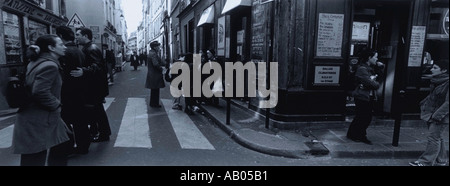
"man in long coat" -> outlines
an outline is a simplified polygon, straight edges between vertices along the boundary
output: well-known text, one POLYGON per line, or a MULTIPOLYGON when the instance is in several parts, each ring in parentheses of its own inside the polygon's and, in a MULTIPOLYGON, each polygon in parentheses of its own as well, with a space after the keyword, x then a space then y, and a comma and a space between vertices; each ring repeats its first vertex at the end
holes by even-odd
POLYGON ((161 88, 165 88, 165 83, 163 77, 163 67, 165 67, 165 62, 161 59, 160 54, 160 48, 161 44, 159 42, 155 41, 150 44, 151 49, 152 49, 149 53, 147 60, 148 60, 148 72, 146 82, 146 88, 151 89, 150 102, 150 107, 155 108, 161 108, 161 105, 159 103, 160 94, 160 90, 161 88))

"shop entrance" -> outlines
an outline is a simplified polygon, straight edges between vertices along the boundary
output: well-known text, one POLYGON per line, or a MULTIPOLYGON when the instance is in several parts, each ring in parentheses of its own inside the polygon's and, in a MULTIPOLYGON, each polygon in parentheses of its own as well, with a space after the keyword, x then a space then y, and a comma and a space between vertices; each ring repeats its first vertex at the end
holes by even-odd
MULTIPOLYGON (((409 20, 411 8, 411 1, 405 0, 376 0, 372 1, 360 0, 355 0, 353 6, 353 28, 350 53, 349 66, 349 76, 357 67, 359 53, 365 46, 379 52, 379 61, 386 64, 384 83, 378 93, 379 100, 377 102, 375 108, 377 115, 390 115, 396 108, 396 101, 398 94, 405 86, 402 79, 406 74, 407 62, 407 50, 406 45, 408 37, 409 20)), ((348 102, 347 107, 350 115, 354 110, 353 98, 351 96, 353 82, 348 82, 348 102)))

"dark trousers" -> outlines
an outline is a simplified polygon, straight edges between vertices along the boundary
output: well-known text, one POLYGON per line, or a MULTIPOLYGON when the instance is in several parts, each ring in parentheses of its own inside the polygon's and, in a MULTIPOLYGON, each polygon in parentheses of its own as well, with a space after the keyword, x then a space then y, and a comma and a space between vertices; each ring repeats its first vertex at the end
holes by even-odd
POLYGON ((88 150, 90 146, 92 140, 88 123, 86 122, 84 123, 74 123, 73 126, 74 130, 75 142, 77 146, 78 149, 84 150, 88 150))
POLYGON ((160 90, 161 89, 151 89, 150 102, 150 106, 159 106, 160 90))
MULTIPOLYGON (((48 156, 48 160, 47 162, 48 166, 67 166, 68 160, 68 156, 71 152, 72 148, 72 143, 68 141, 51 148, 48 156)), ((20 166, 45 166, 47 157, 47 150, 41 152, 32 154, 23 154, 21 155, 20 166)))
POLYGON ((104 108, 103 103, 98 103, 92 108, 92 112, 88 115, 90 115, 89 120, 91 134, 97 134, 101 137, 107 137, 111 135, 111 130, 109 122, 108 117, 104 108))
POLYGON ((79 109, 70 109, 70 111, 64 111, 67 110, 63 108, 62 117, 64 121, 68 126, 68 127, 73 129, 73 135, 69 135, 69 136, 71 138, 72 148, 75 143, 78 149, 88 150, 90 146, 92 139, 90 133, 88 122, 88 121, 84 119, 85 117, 84 108, 82 107, 76 107, 79 109), (73 113, 77 113, 76 115, 73 113))
POLYGON ((353 138, 358 139, 362 139, 366 138, 367 133, 366 131, 370 124, 371 124, 373 115, 373 101, 365 101, 357 99, 355 99, 356 108, 355 113, 355 117, 350 126, 347 133, 347 136, 353 138))

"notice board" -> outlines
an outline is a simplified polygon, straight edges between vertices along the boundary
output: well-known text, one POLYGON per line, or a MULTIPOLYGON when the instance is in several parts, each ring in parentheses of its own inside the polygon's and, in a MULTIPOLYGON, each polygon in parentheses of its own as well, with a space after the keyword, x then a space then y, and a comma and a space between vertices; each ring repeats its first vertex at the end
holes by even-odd
POLYGON ((344 24, 344 14, 337 14, 319 13, 318 29, 317 40, 316 57, 342 57, 342 52, 344 24))
POLYGON ((412 30, 409 59, 408 66, 411 67, 421 67, 424 48, 424 44, 426 37, 426 27, 424 26, 414 26, 412 30))

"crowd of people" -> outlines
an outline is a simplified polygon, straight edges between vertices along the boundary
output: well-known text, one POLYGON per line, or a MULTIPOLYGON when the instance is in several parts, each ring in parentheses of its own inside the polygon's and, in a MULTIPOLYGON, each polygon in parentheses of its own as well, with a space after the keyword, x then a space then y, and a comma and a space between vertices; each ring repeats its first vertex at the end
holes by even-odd
POLYGON ((26 85, 29 89, 32 97, 31 102, 25 106, 20 108, 17 114, 17 121, 14 129, 12 147, 13 153, 21 155, 20 166, 67 166, 68 157, 72 154, 87 154, 91 143, 109 141, 111 133, 108 117, 103 106, 106 97, 109 93, 108 80, 108 70, 107 59, 103 54, 102 49, 92 42, 93 36, 91 30, 86 28, 78 29, 76 33, 70 28, 65 26, 61 26, 56 29, 56 35, 43 35, 37 39, 34 46, 30 47, 27 58, 30 59, 26 69, 35 69, 26 76, 26 85), (81 45, 82 49, 78 48, 76 41, 81 45))
MULTIPOLYGON (((66 166, 70 155, 83 155, 88 154, 91 143, 110 141, 111 130, 107 114, 104 107, 105 99, 109 94, 109 86, 114 83, 113 69, 115 68, 117 56, 122 57, 121 52, 116 56, 113 50, 109 50, 107 45, 100 47, 93 43, 93 35, 92 30, 85 28, 77 29, 75 33, 70 27, 61 26, 56 29, 56 35, 44 35, 38 38, 34 44, 28 47, 27 56, 28 61, 27 68, 26 85, 29 89, 32 98, 29 104, 20 108, 17 114, 17 120, 14 130, 12 148, 13 153, 21 155, 20 166, 66 166), (34 69, 31 73, 30 69, 34 69)), ((160 89, 165 88, 164 71, 167 64, 161 57, 160 48, 161 44, 156 41, 150 44, 151 50, 148 55, 144 52, 139 56, 135 54, 131 56, 130 60, 134 70, 138 70, 138 66, 147 65, 148 71, 145 87, 150 89, 150 107, 158 109, 162 107, 159 102, 160 98, 160 89)), ((192 98, 185 98, 185 112, 191 114, 199 108, 195 105, 207 101, 204 97, 198 99, 192 98)), ((193 54, 184 54, 182 60, 192 68, 193 60, 193 54)), ((181 98, 175 98, 174 109, 182 110, 181 98)), ((203 58, 203 64, 213 60, 213 53, 208 50, 208 55, 203 58)))

